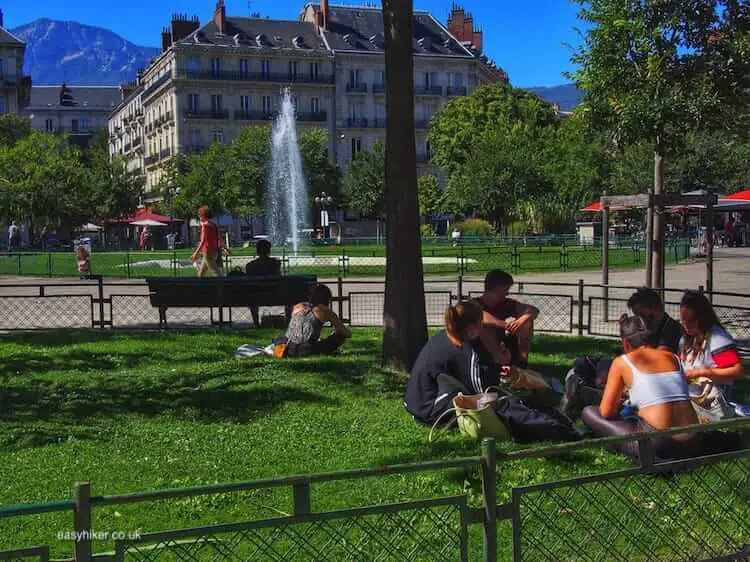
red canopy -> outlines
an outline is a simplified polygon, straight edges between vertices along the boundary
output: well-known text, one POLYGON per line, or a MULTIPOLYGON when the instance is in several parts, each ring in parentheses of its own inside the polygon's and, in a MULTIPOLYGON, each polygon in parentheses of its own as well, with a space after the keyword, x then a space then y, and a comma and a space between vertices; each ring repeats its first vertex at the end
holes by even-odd
POLYGON ((725 200, 740 201, 745 201, 750 202, 750 187, 736 193, 731 194, 721 198, 725 200))
POLYGON ((584 208, 579 210, 582 212, 601 212, 602 210, 602 206, 600 201, 594 201, 584 208))
POLYGON ((120 217, 122 218, 108 220, 107 222, 114 224, 130 224, 137 221, 150 220, 165 223, 169 223, 175 220, 171 217, 154 213, 149 208, 138 208, 134 213, 127 217, 120 217))

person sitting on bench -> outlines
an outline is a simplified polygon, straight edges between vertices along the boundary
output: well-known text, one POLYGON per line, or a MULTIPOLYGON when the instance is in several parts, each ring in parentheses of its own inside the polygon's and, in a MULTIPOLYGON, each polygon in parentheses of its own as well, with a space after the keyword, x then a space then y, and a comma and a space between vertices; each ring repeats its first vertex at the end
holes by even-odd
POLYGON ((464 301, 448 308, 444 314, 445 329, 432 336, 420 352, 411 372, 406 391, 405 407, 419 422, 432 425, 448 409, 452 407, 452 401, 461 391, 465 394, 482 393, 487 387, 499 384, 499 366, 493 363, 489 355, 483 352, 479 339, 482 328, 482 309, 475 301, 464 301))
POLYGON ((500 270, 492 270, 486 274, 484 285, 484 294, 476 300, 481 306, 483 310, 483 328, 481 338, 484 346, 500 364, 511 364, 524 368, 528 366, 528 360, 533 332, 534 320, 539 316, 539 311, 536 307, 508 298, 508 294, 514 282, 512 275, 500 270), (507 351, 510 355, 510 360, 507 359, 507 351))
MULTIPOLYGON (((256 252, 257 258, 249 262, 246 266, 245 271, 247 276, 268 276, 272 277, 281 275, 281 263, 278 259, 271 257, 271 244, 268 240, 262 239, 256 243, 256 252)), ((260 327, 259 314, 259 307, 254 305, 249 307, 256 328, 260 327)))
POLYGON ((340 348, 346 340, 351 337, 351 330, 345 326, 337 314, 330 307, 332 299, 332 294, 329 288, 323 284, 317 284, 312 287, 308 301, 295 305, 286 334, 286 347, 284 357, 297 357, 332 354, 340 348), (323 326, 330 323, 334 331, 330 336, 321 340, 321 333, 323 326))
MULTIPOLYGON (((659 341, 657 334, 649 330, 642 318, 625 314, 619 320, 621 339, 625 353, 614 360, 611 366, 600 405, 584 407, 582 414, 583 422, 598 436, 627 435, 695 424, 698 420, 690 400, 687 381, 681 363, 673 353, 657 348, 659 341), (637 409, 637 415, 624 419, 619 416, 626 388, 630 391, 630 404, 637 409)), ((653 441, 655 456, 660 459, 685 458, 699 454, 701 446, 701 434, 677 434, 670 438, 660 438, 653 441)), ((628 456, 639 457, 639 448, 636 440, 615 446, 616 450, 628 456)))

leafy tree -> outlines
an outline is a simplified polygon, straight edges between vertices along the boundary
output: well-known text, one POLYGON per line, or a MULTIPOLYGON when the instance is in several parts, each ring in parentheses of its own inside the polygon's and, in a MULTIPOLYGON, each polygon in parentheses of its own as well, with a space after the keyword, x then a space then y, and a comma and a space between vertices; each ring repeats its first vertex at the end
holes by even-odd
POLYGON ((385 148, 383 142, 376 142, 371 149, 361 151, 351 163, 344 181, 344 194, 350 208, 364 216, 371 217, 380 217, 384 214, 386 201, 385 154, 385 148))
POLYGON ((330 161, 328 147, 328 130, 319 127, 303 128, 299 133, 298 140, 303 163, 304 171, 309 193, 311 198, 323 192, 333 197, 336 205, 340 204, 342 195, 342 181, 340 169, 330 161))
POLYGON ((479 213, 491 218, 497 223, 503 223, 521 211, 523 202, 542 192, 548 193, 548 183, 542 169, 543 157, 551 131, 558 125, 558 118, 552 106, 531 93, 502 84, 493 84, 480 87, 470 96, 453 100, 443 108, 433 122, 429 135, 433 151, 433 162, 446 170, 449 177, 445 195, 446 205, 457 211, 479 213))
POLYGON ((0 116, 0 145, 13 146, 20 140, 31 134, 31 123, 29 119, 13 114, 9 113, 0 116))
POLYGON ((386 272, 384 310, 383 360, 386 365, 403 370, 410 370, 419 352, 427 340, 427 331, 417 189, 416 148, 414 132, 413 0, 382 0, 385 37, 386 111, 388 118, 386 133, 385 170, 387 228, 386 237, 386 272))
MULTIPOLYGON (((572 59, 579 68, 572 76, 584 92, 587 116, 596 127, 611 134, 611 141, 617 146, 643 142, 651 147, 654 157, 654 193, 664 193, 664 159, 669 152, 679 148, 688 133, 702 129, 724 128, 737 122, 737 117, 746 115, 747 99, 750 89, 750 52, 748 34, 750 27, 750 12, 746 3, 735 0, 664 0, 657 2, 610 0, 578 0, 582 6, 579 16, 589 24, 584 44, 572 59)), ((660 287, 663 268, 663 244, 656 243, 654 258, 654 278, 660 287)), ((656 213, 654 226, 659 241, 663 243, 664 223, 662 213, 656 213)))
POLYGON ((191 155, 187 160, 187 170, 179 179, 179 191, 176 195, 174 201, 175 207, 182 216, 192 216, 200 206, 207 205, 215 212, 222 212, 228 210, 234 205, 237 192, 236 186, 230 184, 236 179, 232 177, 236 173, 232 168, 232 161, 229 147, 213 142, 205 152, 191 155))
POLYGON ((439 187, 437 178, 433 175, 423 175, 418 178, 418 194, 420 214, 423 217, 429 217, 430 214, 442 211, 443 199, 443 195, 439 187))

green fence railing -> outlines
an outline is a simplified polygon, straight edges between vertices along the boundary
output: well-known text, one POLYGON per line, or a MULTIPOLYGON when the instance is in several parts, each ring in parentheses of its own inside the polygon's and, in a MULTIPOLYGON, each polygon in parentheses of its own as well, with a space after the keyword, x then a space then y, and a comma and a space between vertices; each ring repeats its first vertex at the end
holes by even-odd
MULTIPOLYGON (((747 431, 750 427, 750 419, 742 418, 713 424, 628 436, 598 439, 498 454, 494 440, 484 440, 479 456, 253 481, 108 496, 93 496, 90 482, 77 483, 73 500, 0 507, 0 529, 6 520, 57 512, 71 512, 73 527, 61 533, 77 562, 96 560, 350 560, 519 560, 738 560, 750 555, 750 505, 747 494, 750 487, 750 450, 746 437, 742 450, 671 462, 654 462, 653 440, 686 433, 722 430, 747 431), (113 550, 94 553, 96 513, 103 508, 136 503, 174 501, 252 490, 286 489, 292 497, 291 512, 270 518, 150 532, 147 521, 135 532, 106 537, 113 550), (468 493, 322 511, 314 510, 316 493, 327 482, 457 469, 480 470, 481 486, 475 497, 468 493), (575 454, 635 440, 639 443, 639 464, 634 468, 505 489, 497 474, 519 459, 575 458, 575 454), (509 498, 500 504, 497 497, 509 498), (481 527, 481 535, 471 529, 481 527)), ((47 559, 54 546, 38 544, 0 552, 0 559, 47 559)))

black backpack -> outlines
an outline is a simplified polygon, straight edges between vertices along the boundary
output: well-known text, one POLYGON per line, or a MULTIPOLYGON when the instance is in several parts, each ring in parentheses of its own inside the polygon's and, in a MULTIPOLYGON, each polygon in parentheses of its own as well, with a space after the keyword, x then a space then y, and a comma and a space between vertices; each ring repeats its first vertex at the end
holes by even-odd
POLYGON ((537 408, 533 407, 520 398, 513 396, 506 396, 496 402, 495 411, 505 424, 513 439, 520 443, 527 443, 537 441, 573 441, 581 439, 581 435, 576 431, 570 418, 553 408, 537 408))
POLYGON ((562 409, 565 414, 574 418, 579 417, 583 408, 587 406, 597 406, 601 401, 606 380, 611 363, 611 359, 601 358, 582 357, 576 359, 573 367, 565 377, 565 392, 562 409))

